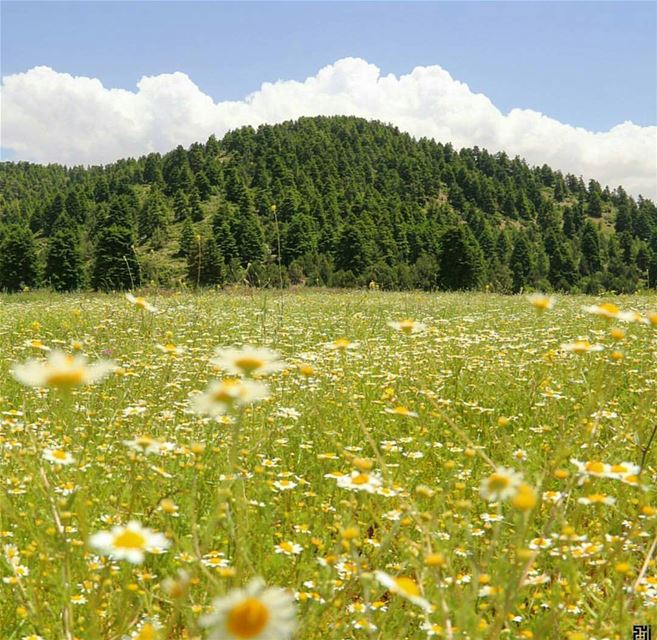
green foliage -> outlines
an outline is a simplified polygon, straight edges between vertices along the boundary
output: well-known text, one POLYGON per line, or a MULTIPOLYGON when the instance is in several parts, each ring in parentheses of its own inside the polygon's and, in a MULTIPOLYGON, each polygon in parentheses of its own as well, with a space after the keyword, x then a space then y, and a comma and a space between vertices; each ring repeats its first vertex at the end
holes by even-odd
POLYGON ((37 276, 37 262, 36 251, 33 234, 28 227, 24 225, 13 224, 7 226, 0 236, 0 289, 11 292, 18 291, 24 287, 32 287, 36 284, 37 276))
POLYGON ((123 197, 116 197, 111 203, 109 213, 100 222, 96 240, 92 278, 92 286, 99 290, 123 290, 133 288, 140 284, 140 272, 134 248, 134 235, 133 228, 134 212, 130 208, 130 199, 123 197))
POLYGON ((647 199, 634 200, 620 187, 612 191, 595 182, 542 167, 530 167, 521 159, 476 148, 455 151, 451 145, 424 139, 418 141, 390 126, 353 117, 309 117, 272 126, 244 127, 203 143, 92 168, 31 165, 27 163, 0 163, 0 225, 28 225, 39 241, 63 254, 62 237, 55 241, 55 222, 65 214, 79 227, 82 263, 93 263, 91 282, 95 288, 125 288, 140 277, 135 255, 160 254, 156 261, 173 274, 185 271, 194 231, 189 225, 210 221, 214 240, 232 281, 293 283, 366 286, 372 277, 384 288, 487 288, 504 291, 535 287, 572 291, 610 287, 621 291, 656 285, 652 265, 657 248, 657 207, 647 199), (285 273, 271 279, 272 261, 278 267, 279 257, 285 273), (611 238, 618 238, 617 250, 606 251, 611 238), (116 208, 117 197, 125 204, 116 208))
POLYGON ((77 226, 65 212, 56 221, 51 235, 48 241, 45 270, 45 280, 55 291, 72 291, 81 288, 83 284, 83 272, 79 233, 77 226))

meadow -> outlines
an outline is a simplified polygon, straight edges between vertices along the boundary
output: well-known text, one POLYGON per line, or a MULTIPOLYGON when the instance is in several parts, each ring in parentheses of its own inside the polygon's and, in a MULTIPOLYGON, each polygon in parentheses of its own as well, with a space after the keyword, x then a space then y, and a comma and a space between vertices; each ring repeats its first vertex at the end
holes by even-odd
POLYGON ((4 640, 224 638, 330 640, 357 638, 520 638, 586 640, 630 637, 632 624, 657 622, 657 506, 655 470, 657 296, 604 298, 560 296, 554 301, 478 293, 448 294, 305 290, 280 292, 246 291, 182 293, 147 292, 129 301, 124 295, 27 293, 0 297, 0 637, 4 640))

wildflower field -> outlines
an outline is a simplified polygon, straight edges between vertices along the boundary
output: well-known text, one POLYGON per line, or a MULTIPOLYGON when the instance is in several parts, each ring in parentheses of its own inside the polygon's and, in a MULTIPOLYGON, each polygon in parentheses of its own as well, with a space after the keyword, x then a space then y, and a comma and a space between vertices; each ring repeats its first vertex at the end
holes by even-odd
POLYGON ((0 639, 7 640, 215 638, 255 640, 381 638, 545 638, 580 640, 630 637, 633 624, 657 622, 657 505, 655 469, 657 297, 642 296, 602 300, 573 296, 552 299, 489 295, 314 291, 291 292, 171 293, 145 296, 27 294, 0 297, 0 639))

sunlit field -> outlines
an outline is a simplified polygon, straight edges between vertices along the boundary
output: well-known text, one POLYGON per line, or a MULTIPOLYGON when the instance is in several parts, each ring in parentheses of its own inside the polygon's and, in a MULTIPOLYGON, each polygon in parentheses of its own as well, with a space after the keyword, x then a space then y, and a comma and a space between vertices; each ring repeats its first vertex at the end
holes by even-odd
POLYGON ((630 637, 633 623, 657 622, 657 498, 655 494, 656 359, 657 297, 557 297, 556 301, 491 295, 308 291, 241 293, 118 295, 56 295, 33 293, 0 298, 0 546, 0 637, 4 640, 225 638, 342 640, 352 638, 520 638, 585 640, 630 637))

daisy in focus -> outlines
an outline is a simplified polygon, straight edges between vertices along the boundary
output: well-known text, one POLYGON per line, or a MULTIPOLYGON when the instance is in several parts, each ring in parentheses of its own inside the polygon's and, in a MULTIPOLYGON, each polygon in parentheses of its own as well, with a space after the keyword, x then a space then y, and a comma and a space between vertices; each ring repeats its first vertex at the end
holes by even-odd
POLYGON ((125 296, 128 302, 140 309, 147 311, 151 313, 155 313, 158 311, 157 308, 150 304, 145 298, 141 297, 136 297, 130 293, 126 293, 125 296))
POLYGON ((51 351, 45 361, 31 359, 21 364, 14 364, 12 368, 12 376, 23 385, 37 387, 50 387, 62 389, 70 389, 77 386, 93 384, 100 381, 117 368, 112 361, 102 360, 89 364, 84 356, 80 355, 74 356, 58 351, 51 351))
POLYGON ((144 527, 138 521, 130 521, 126 527, 116 526, 110 532, 103 531, 93 534, 89 540, 90 546, 97 550, 102 554, 118 560, 126 560, 133 564, 142 564, 146 553, 163 553, 171 544, 163 534, 144 527))
POLYGON ((258 402, 269 397, 269 389, 267 385, 258 381, 235 379, 226 379, 211 382, 206 391, 191 398, 190 402, 192 410, 198 414, 214 417, 223 415, 237 408, 258 402))
POLYGON ((234 348, 217 349, 211 363, 216 367, 232 375, 238 375, 249 377, 256 375, 265 375, 286 369, 286 363, 280 359, 280 354, 268 348, 257 348, 246 346, 240 349, 234 348))
POLYGON ((200 626, 209 629, 208 640, 286 640, 292 637, 296 627, 295 613, 293 596, 280 588, 267 587, 261 578, 255 578, 249 582, 244 589, 234 589, 225 596, 213 600, 213 612, 200 618, 200 626))
POLYGON ((343 475, 336 478, 337 483, 340 488, 356 491, 365 491, 368 493, 375 493, 382 485, 382 478, 377 474, 354 470, 350 475, 343 475))

